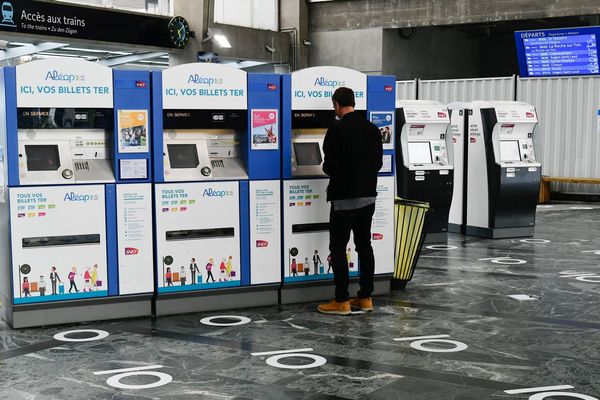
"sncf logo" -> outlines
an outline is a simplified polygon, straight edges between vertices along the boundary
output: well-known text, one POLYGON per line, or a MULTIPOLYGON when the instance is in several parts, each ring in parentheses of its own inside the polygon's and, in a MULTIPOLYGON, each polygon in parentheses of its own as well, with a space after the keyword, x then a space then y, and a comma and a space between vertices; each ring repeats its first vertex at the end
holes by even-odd
POLYGON ((532 112, 526 112, 526 117, 529 118, 534 118, 535 116, 536 115, 532 112))
POLYGON ((278 90, 277 89, 277 85, 275 84, 270 83, 268 84, 267 85, 267 90, 272 91, 278 90))
POLYGON ((259 248, 263 248, 268 246, 268 241, 264 240, 256 240, 256 247, 259 248))
POLYGON ((377 233, 373 233, 372 236, 372 240, 383 240, 384 237, 383 234, 377 233))
POLYGON ((393 86, 389 85, 385 85, 387 86, 384 86, 384 91, 387 92, 392 92, 393 90, 393 86))
POLYGON ((126 247, 125 250, 125 255, 137 255, 139 253, 139 249, 131 247, 126 247))
POLYGON ((443 112, 439 112, 437 114, 439 119, 440 118, 445 118, 447 117, 447 113, 443 112))

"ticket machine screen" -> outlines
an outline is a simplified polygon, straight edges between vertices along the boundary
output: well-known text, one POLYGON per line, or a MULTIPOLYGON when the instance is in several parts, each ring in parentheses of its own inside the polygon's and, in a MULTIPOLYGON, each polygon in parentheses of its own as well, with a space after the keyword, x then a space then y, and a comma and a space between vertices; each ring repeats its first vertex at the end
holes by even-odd
POLYGON ((60 166, 59 150, 57 145, 25 145, 25 151, 27 159, 27 171, 56 171, 60 166))
POLYGON ((320 150, 320 146, 318 142, 310 142, 302 143, 296 142, 298 143, 294 143, 294 149, 296 160, 298 166, 319 165, 322 163, 322 159, 320 150))
POLYGON ((432 159, 430 143, 428 142, 409 142, 408 144, 409 162, 412 164, 432 164, 432 159))
POLYGON ((194 144, 168 144, 167 147, 169 154, 169 159, 171 168, 196 168, 199 164, 199 160, 196 145, 194 144))
POLYGON ((504 140, 500 142, 500 151, 501 161, 506 162, 521 161, 520 151, 519 144, 517 140, 504 140))

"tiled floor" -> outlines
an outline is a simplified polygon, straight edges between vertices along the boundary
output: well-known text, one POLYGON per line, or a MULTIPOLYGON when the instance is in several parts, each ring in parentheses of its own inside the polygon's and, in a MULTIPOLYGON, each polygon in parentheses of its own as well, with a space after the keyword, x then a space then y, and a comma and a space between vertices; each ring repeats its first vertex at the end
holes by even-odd
MULTIPOLYGON (((444 399, 600 399, 600 206, 562 205, 539 208, 535 240, 508 239, 495 241, 452 235, 447 250, 424 249, 414 278, 404 292, 376 299, 376 312, 345 317, 326 316, 315 312, 315 303, 225 312, 251 319, 247 324, 224 327, 204 325, 199 320, 219 313, 175 316, 155 320, 145 319, 14 331, 0 324, 0 399, 410 399, 421 400, 444 399), (100 329, 110 333, 106 338, 85 342, 61 342, 52 336, 70 329, 100 329), (313 368, 287 369, 277 367, 276 355, 252 355, 256 353, 298 349, 313 356, 281 356, 280 364, 299 367, 325 360, 324 364, 313 368), (417 340, 393 340, 436 335, 449 342, 422 342, 420 349, 417 340), (141 368, 136 376, 118 376, 120 372, 96 374, 103 371, 141 368), (541 387, 548 394, 510 393, 506 391, 541 387), (506 296, 522 294, 536 298, 529 301, 516 301, 506 296), (140 389, 112 387, 118 385, 139 385, 140 389)), ((216 319, 217 324, 238 321, 233 319, 216 319)))

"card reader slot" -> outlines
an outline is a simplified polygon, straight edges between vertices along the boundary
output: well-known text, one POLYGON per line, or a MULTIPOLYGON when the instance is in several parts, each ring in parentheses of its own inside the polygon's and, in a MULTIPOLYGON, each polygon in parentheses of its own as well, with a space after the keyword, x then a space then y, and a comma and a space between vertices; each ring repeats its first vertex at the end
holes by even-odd
POLYGON ((34 237, 22 238, 22 244, 23 248, 58 246, 72 245, 93 244, 100 244, 100 234, 83 234, 81 235, 74 235, 52 236, 34 237))
POLYGON ((198 229, 185 230, 169 231, 166 232, 166 241, 183 240, 206 239, 215 238, 234 237, 235 230, 234 227, 222 227, 220 228, 198 229))
POLYGON ((323 232, 329 232, 329 222, 323 222, 321 223, 317 223, 295 224, 292 225, 292 233, 302 233, 323 232))

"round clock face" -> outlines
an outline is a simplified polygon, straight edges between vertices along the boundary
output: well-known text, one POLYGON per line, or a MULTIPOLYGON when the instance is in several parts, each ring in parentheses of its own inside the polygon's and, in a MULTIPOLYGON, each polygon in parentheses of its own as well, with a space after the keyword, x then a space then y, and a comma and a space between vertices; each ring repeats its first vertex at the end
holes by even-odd
POLYGON ((171 42, 178 48, 183 48, 188 43, 190 36, 190 30, 189 26, 187 22, 184 18, 180 16, 176 16, 171 19, 168 26, 169 29, 171 42))

